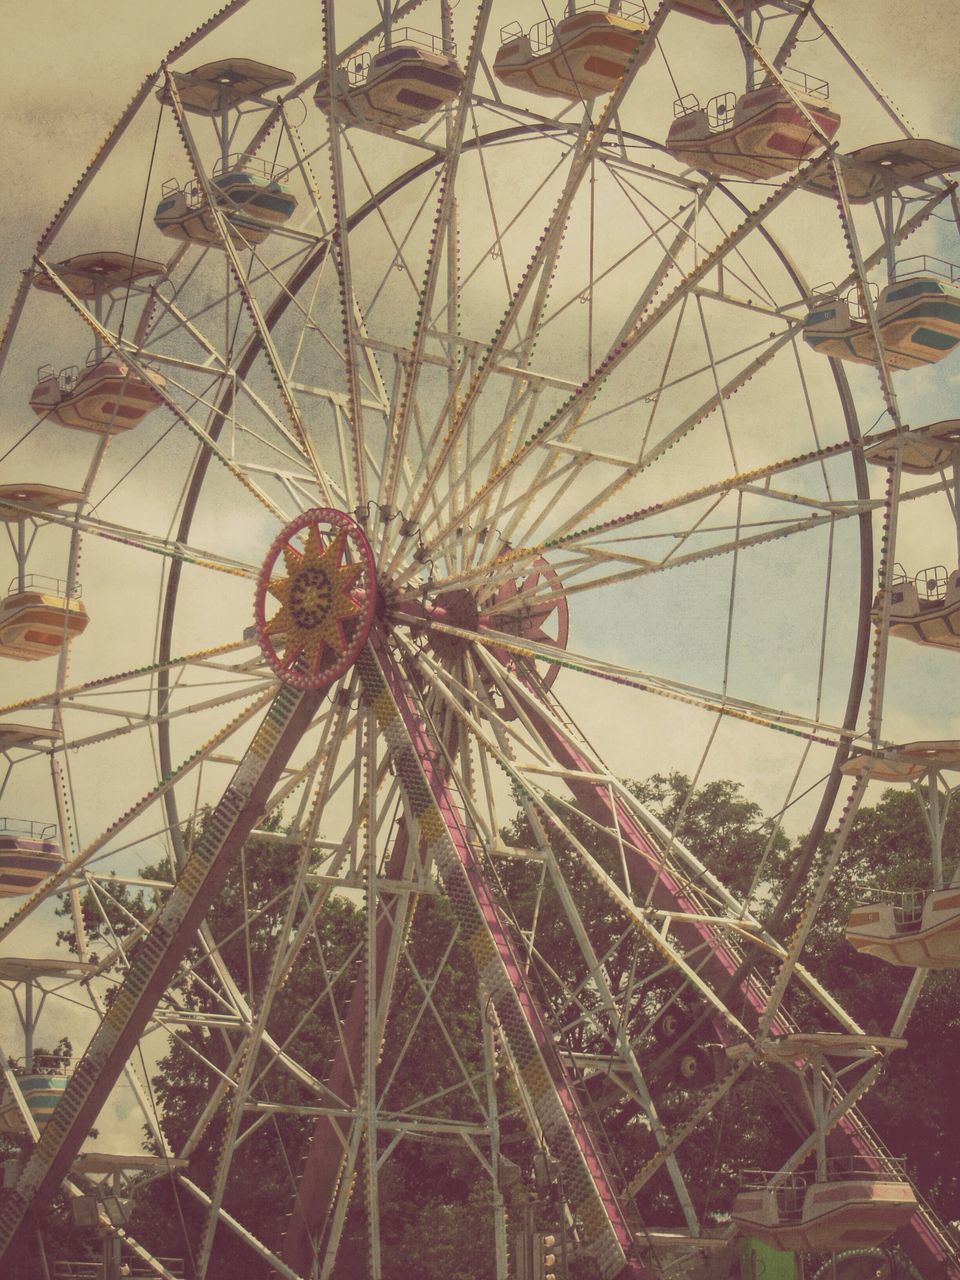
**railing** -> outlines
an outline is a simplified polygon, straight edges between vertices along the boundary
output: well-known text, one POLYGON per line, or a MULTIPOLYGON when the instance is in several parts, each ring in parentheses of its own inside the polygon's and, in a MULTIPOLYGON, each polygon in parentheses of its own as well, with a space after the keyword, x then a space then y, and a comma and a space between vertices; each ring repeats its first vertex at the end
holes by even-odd
POLYGON ((164 198, 174 195, 183 194, 188 209, 197 209, 203 206, 206 202, 205 194, 200 184, 195 181, 191 181, 182 186, 179 180, 175 178, 171 178, 164 181, 161 188, 161 193, 164 198))
POLYGON ((778 1218, 780 1222, 798 1221, 802 1219, 807 1183, 806 1176, 794 1174, 778 1184, 775 1191, 777 1204, 778 1218))
POLYGON ((386 34, 381 38, 378 51, 383 52, 389 48, 405 45, 410 45, 427 50, 435 54, 452 57, 456 57, 456 46, 453 41, 445 42, 442 37, 412 27, 401 27, 391 31, 388 45, 386 34))
POLYGON ((834 281, 830 280, 816 285, 806 297, 806 305, 809 311, 816 311, 837 301, 839 294, 839 287, 834 281))
MULTIPOLYGON (((75 1261, 59 1259, 54 1262, 52 1280, 104 1280, 103 1262, 93 1260, 75 1261)), ((125 1253, 120 1274, 133 1280, 143 1280, 147 1277, 155 1277, 157 1273, 150 1265, 135 1255, 129 1255, 125 1253)), ((185 1274, 183 1257, 165 1257, 157 1256, 156 1261, 172 1276, 182 1278, 185 1274)))
POLYGON ((554 44, 556 32, 556 27, 554 21, 548 18, 536 23, 529 29, 528 34, 532 53, 539 54, 550 50, 554 44))
POLYGON ((75 584, 68 593, 66 581, 55 578, 36 574, 27 574, 22 579, 18 576, 12 579, 7 590, 7 594, 30 590, 43 591, 48 594, 54 594, 61 597, 79 598, 82 593, 80 584, 75 584))
MULTIPOLYGON (((736 110, 737 102, 736 94, 731 91, 726 91, 709 99, 706 105, 707 121, 711 130, 719 130, 731 125, 736 110)), ((700 101, 695 94, 687 94, 675 100, 673 106, 673 115, 676 120, 701 109, 700 101)))
POLYGON ((709 126, 713 129, 720 129, 731 123, 736 109, 737 99, 735 93, 727 91, 709 99, 706 107, 709 126))
MULTIPOLYGON (((94 368, 106 360, 116 360, 122 363, 124 358, 114 350, 104 347, 99 349, 95 347, 90 349, 85 360, 86 369, 94 368)), ((139 374, 128 366, 124 381, 131 383, 141 381, 139 374)), ((149 370, 156 370, 156 364, 151 361, 142 361, 143 367, 149 370)))
POLYGON ((777 1171, 750 1169, 741 1171, 738 1182, 740 1190, 767 1190, 773 1183, 778 1195, 778 1205, 781 1191, 788 1193, 787 1200, 798 1193, 802 1196, 808 1186, 824 1182, 859 1181, 908 1181, 905 1157, 892 1157, 885 1151, 879 1151, 875 1154, 848 1154, 826 1157, 825 1178, 819 1179, 815 1170, 811 1169, 781 1174, 777 1171))
MULTIPOLYGON (((861 286, 855 285, 847 292, 845 299, 852 319, 863 322, 868 321, 868 312, 861 286)), ((869 291, 870 298, 875 309, 879 302, 880 292, 879 287, 876 283, 868 282, 866 287, 869 291)))
MULTIPOLYGON (((778 1219, 780 1223, 799 1221, 802 1217, 806 1189, 813 1176, 806 1173, 791 1173, 784 1176, 773 1189, 776 1200, 778 1219)), ((738 1180, 740 1190, 766 1191, 777 1174, 768 1171, 749 1169, 741 1172, 738 1180)))
POLYGON ((65 367, 58 372, 50 364, 39 367, 37 374, 37 382, 42 383, 47 381, 56 380, 61 391, 68 392, 74 388, 80 376, 80 369, 75 365, 65 367))
POLYGON ((928 254, 919 254, 898 261, 896 265, 896 274, 897 278, 921 275, 934 275, 948 280, 953 283, 960 282, 960 265, 928 254))
POLYGON ((674 118, 681 118, 696 111, 700 110, 700 104, 699 100, 695 94, 688 94, 682 96, 674 101, 673 106, 673 112, 674 118))
POLYGON ((785 84, 798 89, 806 96, 819 98, 825 100, 829 98, 829 82, 820 78, 790 67, 785 67, 780 73, 781 79, 785 84))
MULTIPOLYGON (((66 1078, 81 1059, 77 1057, 62 1056, 56 1052, 39 1049, 34 1051, 32 1066, 27 1070, 25 1066, 16 1068, 15 1073, 19 1081, 31 1077, 42 1076, 66 1078)), ((52 827, 56 831, 55 824, 46 824, 52 827)))
MULTIPOLYGON (((826 1161, 826 1181, 831 1182, 862 1180, 908 1182, 905 1157, 894 1157, 885 1152, 879 1152, 875 1155, 849 1154, 828 1157, 826 1161)), ((811 1174, 811 1181, 815 1180, 811 1174)))
POLYGON ((259 157, 249 155, 245 153, 239 152, 220 158, 215 164, 212 172, 215 177, 230 172, 241 171, 255 174, 272 181, 283 181, 288 177, 289 169, 285 167, 273 164, 259 157))
POLYGON ((55 838, 57 830, 56 823, 45 823, 33 820, 4 817, 0 817, 0 835, 24 836, 36 840, 51 840, 55 838))
POLYGON ((898 930, 913 931, 919 928, 922 921, 923 906, 930 891, 923 889, 912 889, 908 890, 876 890, 871 893, 868 899, 857 906, 885 905, 892 904, 894 923, 898 930))
POLYGON ((901 586, 913 583, 916 588, 919 599, 932 603, 941 603, 945 598, 950 575, 945 566, 939 565, 924 568, 911 577, 897 563, 891 586, 901 586))
POLYGON ((349 86, 353 87, 365 81, 373 58, 369 51, 363 51, 355 57, 351 59, 341 68, 345 71, 349 86))
POLYGON ((627 0, 623 0, 619 3, 607 4, 597 3, 592 0, 583 0, 583 3, 575 3, 572 8, 572 13, 580 13, 586 11, 597 11, 639 22, 646 24, 650 21, 649 12, 645 3, 632 3, 627 0))
MULTIPOLYGON (((778 1175, 778 1171, 755 1169, 743 1169, 738 1176, 738 1186, 740 1190, 766 1190, 778 1175)), ((777 1185, 781 1187, 804 1190, 810 1181, 814 1180, 813 1170, 802 1172, 792 1172, 783 1176, 777 1185)))

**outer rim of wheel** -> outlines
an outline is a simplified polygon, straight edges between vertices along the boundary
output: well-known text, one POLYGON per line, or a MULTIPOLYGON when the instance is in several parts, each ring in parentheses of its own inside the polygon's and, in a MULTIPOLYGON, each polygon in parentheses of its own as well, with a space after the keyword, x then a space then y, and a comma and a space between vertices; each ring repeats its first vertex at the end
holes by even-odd
MULTIPOLYGON (((858 516, 860 547, 860 575, 857 630, 843 730, 852 730, 856 726, 868 668, 873 588, 873 530, 869 511, 858 516)), ((850 752, 845 740, 839 743, 805 847, 773 913, 774 922, 782 921, 801 886, 804 874, 828 825, 841 781, 840 767, 850 752)), ((168 684, 165 663, 169 662, 180 575, 180 563, 173 560, 165 591, 158 649, 158 689, 162 697, 168 684)), ((346 220, 349 233, 387 200, 438 165, 432 156, 397 176, 366 201, 346 220)), ((328 245, 324 242, 300 265, 289 284, 280 291, 264 317, 268 329, 273 330, 300 288, 325 259, 328 245)), ((211 454, 209 446, 201 445, 198 451, 177 534, 178 540, 187 541, 211 454)), ((464 141, 462 151, 476 150, 493 143, 527 135, 569 132, 569 127, 541 123, 507 127, 464 141)), ((830 359, 849 441, 856 446, 862 439, 849 381, 840 360, 830 359)), ((805 281, 786 250, 761 221, 757 230, 781 263, 801 297, 810 293, 805 281)), ((856 448, 851 455, 858 500, 869 498, 866 464, 856 448)), ((159 758, 162 772, 169 772, 172 762, 168 724, 161 720, 157 727, 159 758)), ((211 423, 209 434, 215 443, 224 427, 234 396, 228 387, 217 408, 217 420, 211 423)), ((237 363, 237 378, 243 379, 263 348, 259 337, 253 334, 248 347, 237 363)), ((668 154, 663 145, 631 131, 623 131, 623 139, 668 154)), ((172 789, 163 797, 172 831, 178 830, 179 817, 172 789)), ((722 181, 715 188, 745 214, 749 209, 722 181)))
MULTIPOLYGON (((869 665, 874 566, 872 515, 867 510, 858 516, 859 564, 858 620, 842 729, 853 730, 857 723, 869 665)), ((772 911, 767 930, 776 937, 803 886, 806 874, 827 830, 842 782, 841 767, 849 753, 848 739, 842 738, 835 751, 807 838, 772 911)), ((165 591, 159 649, 158 690, 162 697, 169 682, 165 664, 170 658, 181 565, 173 560, 165 591)), ((350 233, 385 201, 436 167, 436 160, 432 158, 415 165, 389 182, 346 220, 350 233)), ((326 258, 327 245, 321 245, 301 264, 287 288, 281 291, 264 316, 270 331, 280 321, 292 299, 326 258)), ((200 446, 177 534, 180 540, 187 541, 212 453, 208 446, 200 446)), ((849 441, 855 445, 861 442, 859 421, 847 374, 840 360, 829 359, 849 441)), ((531 137, 563 131, 540 124, 507 127, 463 142, 464 151, 512 138, 531 137)), ((758 232, 780 262, 800 297, 810 293, 805 281, 788 252, 761 221, 758 232)), ((654 1079, 676 1061, 701 1026, 704 1018, 696 1018, 673 1045, 664 1046, 651 1067, 654 1079)), ((867 468, 861 450, 851 449, 851 463, 858 500, 869 498, 867 468)), ((759 952, 752 948, 721 994, 727 1003, 752 969, 759 952)), ((157 723, 158 753, 162 773, 169 773, 172 764, 169 724, 162 720, 157 723)), ((243 379, 264 348, 255 333, 237 364, 237 376, 243 379)), ((217 420, 211 424, 210 435, 215 442, 228 418, 234 394, 228 387, 217 408, 217 420)), ((176 842, 180 819, 173 788, 163 795, 168 821, 176 842)), ((666 153, 664 146, 641 135, 623 131, 625 140, 666 153)), ((745 215, 749 208, 722 182, 715 188, 745 215)))
MULTIPOLYGON (((861 580, 857 639, 844 726, 849 729, 856 723, 868 663, 873 570, 872 525, 869 514, 859 516, 861 580)), ((180 563, 173 561, 163 594, 163 606, 158 655, 161 665, 169 661, 180 579, 180 563)), ((383 202, 436 167, 435 158, 414 166, 379 191, 347 220, 351 231, 383 202)), ((211 452, 209 446, 200 446, 195 459, 177 537, 187 538, 198 505, 211 452)), ((839 767, 849 751, 845 744, 840 743, 808 842, 809 851, 815 850, 829 819, 840 783, 839 767)), ((280 292, 266 314, 267 327, 273 330, 300 286, 319 266, 326 255, 326 244, 313 252, 295 272, 295 284, 280 292)), ((557 132, 544 123, 500 129, 464 143, 463 150, 472 150, 488 143, 526 135, 532 138, 557 132)), ((859 428, 845 370, 837 361, 831 361, 850 441, 860 441, 859 428)), ((797 268, 763 223, 757 229, 786 270, 800 294, 808 292, 797 268)), ((157 728, 161 772, 168 773, 171 760, 169 724, 161 718, 157 728)), ((237 375, 242 379, 263 350, 259 336, 254 334, 238 365, 237 375)), ((217 407, 217 420, 211 424, 210 435, 216 442, 228 415, 234 394, 228 390, 217 407)), ((852 458, 858 497, 863 497, 868 490, 865 464, 855 449, 852 458)), ((172 788, 164 796, 172 832, 179 831, 179 820, 172 788)), ((736 207, 746 212, 746 207, 726 186, 718 183, 717 190, 736 207)), ((638 135, 624 134, 631 141, 662 150, 659 145, 638 135)), ((162 698, 168 678, 164 665, 158 673, 158 690, 162 698)))

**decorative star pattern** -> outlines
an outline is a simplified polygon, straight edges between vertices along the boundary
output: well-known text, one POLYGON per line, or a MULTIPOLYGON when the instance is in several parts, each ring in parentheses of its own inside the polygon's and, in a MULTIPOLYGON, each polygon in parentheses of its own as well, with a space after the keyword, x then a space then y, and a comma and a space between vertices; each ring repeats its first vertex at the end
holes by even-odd
POLYGON ((350 593, 363 572, 363 564, 356 562, 343 562, 348 536, 346 529, 338 529, 326 543, 316 523, 310 525, 306 544, 303 553, 289 543, 283 545, 282 552, 287 576, 270 580, 267 591, 282 603, 280 610, 263 628, 275 643, 283 646, 283 668, 290 670, 301 658, 311 676, 319 676, 328 649, 335 660, 341 658, 351 642, 344 625, 364 612, 362 606, 350 593))

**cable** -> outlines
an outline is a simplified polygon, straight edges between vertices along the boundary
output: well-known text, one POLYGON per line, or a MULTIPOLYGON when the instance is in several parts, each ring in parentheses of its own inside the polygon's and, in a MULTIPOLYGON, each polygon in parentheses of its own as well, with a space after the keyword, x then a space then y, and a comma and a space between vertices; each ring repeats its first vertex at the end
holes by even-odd
POLYGON ((43 422, 48 415, 45 414, 44 417, 38 419, 31 428, 30 428, 8 449, 0 457, 0 462, 4 461, 7 457, 27 439, 41 422, 43 422))
POLYGON ((163 117, 164 106, 161 101, 156 127, 140 213, 134 247, 133 257, 134 261, 131 265, 118 330, 118 343, 122 338, 135 267, 135 263, 139 247, 148 195, 158 143, 160 129, 163 117))
MULTIPOLYGON (((195 1272, 195 1261, 187 1225, 183 1212, 174 1171, 169 1164, 169 1157, 165 1153, 163 1157, 168 1166, 167 1173, 170 1180, 183 1239, 188 1253, 191 1272, 195 1272)), ((162 1132, 162 1127, 154 1096, 149 1074, 146 1068, 142 1047, 138 1040, 137 1049, 151 1107, 158 1132, 162 1132)))

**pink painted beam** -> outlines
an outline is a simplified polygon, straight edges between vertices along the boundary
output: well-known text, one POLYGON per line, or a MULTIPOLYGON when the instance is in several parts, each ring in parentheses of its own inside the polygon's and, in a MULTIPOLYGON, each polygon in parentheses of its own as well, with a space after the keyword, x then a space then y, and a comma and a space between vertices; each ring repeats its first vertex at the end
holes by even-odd
POLYGON ((528 984, 511 935, 490 892, 486 876, 434 748, 386 644, 376 633, 357 664, 367 702, 373 707, 412 816, 417 822, 427 855, 433 859, 461 929, 461 935, 476 964, 481 985, 491 998, 519 1082, 563 1171, 565 1196, 582 1226, 584 1248, 593 1256, 606 1280, 629 1276, 652 1280, 651 1274, 637 1261, 634 1235, 595 1136, 581 1111, 565 1067, 556 1050, 549 1024, 528 984))

